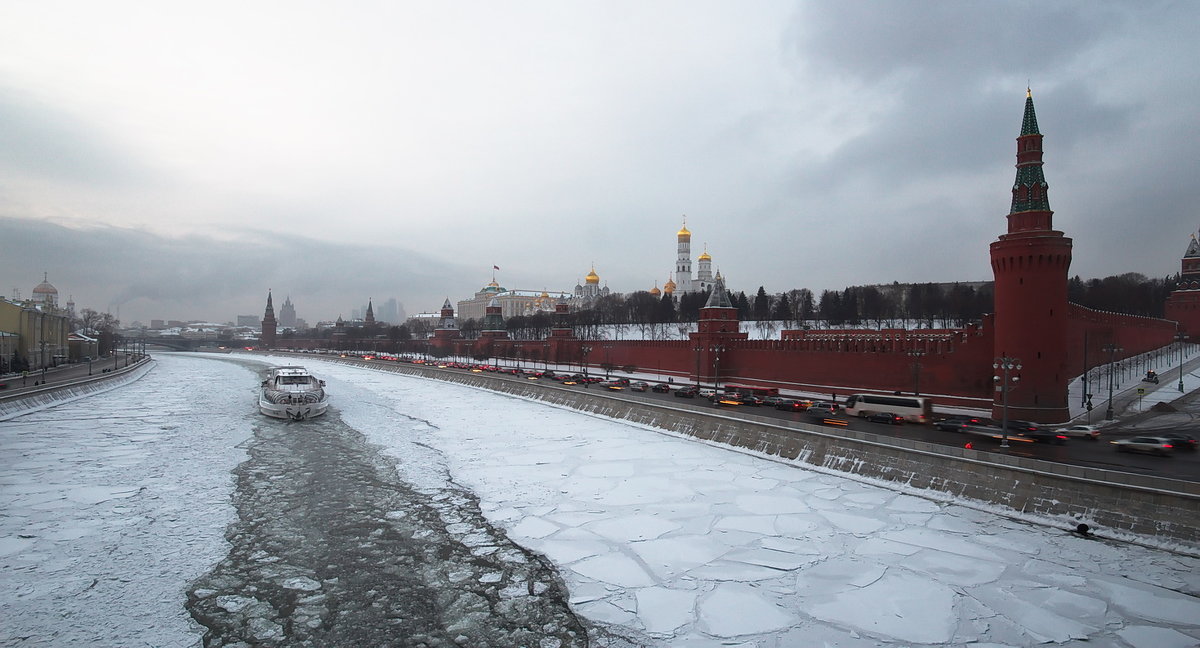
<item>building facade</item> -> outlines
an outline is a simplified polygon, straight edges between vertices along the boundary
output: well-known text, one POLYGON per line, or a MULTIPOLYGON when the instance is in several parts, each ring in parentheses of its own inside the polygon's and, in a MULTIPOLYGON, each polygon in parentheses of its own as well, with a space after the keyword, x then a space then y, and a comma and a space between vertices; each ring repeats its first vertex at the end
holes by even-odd
POLYGON ((538 312, 553 312, 555 300, 570 296, 566 293, 560 292, 521 290, 510 290, 499 285, 493 276, 493 280, 479 290, 472 298, 457 302, 457 314, 459 319, 464 320, 472 319, 482 321, 486 315, 488 307, 494 299, 500 313, 505 318, 531 315, 538 312))
POLYGON ((58 291, 45 276, 43 281, 35 287, 29 300, 10 300, 0 298, 0 344, 0 372, 36 370, 64 363, 71 359, 69 340, 71 317, 68 310, 59 306, 58 291))

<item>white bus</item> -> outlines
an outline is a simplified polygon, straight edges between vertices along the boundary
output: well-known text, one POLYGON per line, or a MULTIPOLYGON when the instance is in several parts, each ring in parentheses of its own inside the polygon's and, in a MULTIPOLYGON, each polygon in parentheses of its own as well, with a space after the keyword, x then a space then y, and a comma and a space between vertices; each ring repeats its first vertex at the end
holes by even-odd
POLYGON ((855 394, 848 397, 845 403, 845 411, 848 416, 865 417, 878 412, 894 413, 903 416, 906 421, 918 423, 928 423, 932 417, 932 403, 927 397, 911 396, 860 394, 855 394))

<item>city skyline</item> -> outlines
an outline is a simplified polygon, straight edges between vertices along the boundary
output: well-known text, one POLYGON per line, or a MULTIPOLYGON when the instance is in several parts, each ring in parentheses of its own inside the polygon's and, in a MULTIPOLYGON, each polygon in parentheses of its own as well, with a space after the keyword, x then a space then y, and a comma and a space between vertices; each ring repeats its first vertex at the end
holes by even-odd
POLYGON ((1195 225, 1196 78, 1194 32, 1200 11, 1194 4, 1036 3, 900 5, 862 2, 674 3, 619 8, 605 3, 428 6, 402 3, 383 7, 213 3, 201 9, 68 3, 6 6, 0 37, 20 57, 0 55, 0 117, 11 127, 0 135, 0 239, 6 242, 0 273, 24 293, 45 273, 80 306, 120 313, 122 320, 231 318, 261 311, 268 288, 293 296, 309 323, 344 316, 373 295, 392 295, 413 314, 473 295, 498 265, 506 288, 569 290, 593 267, 615 293, 661 287, 675 265, 674 234, 685 215, 696 255, 706 247, 734 290, 840 289, 850 285, 991 280, 987 248, 1005 228, 1014 145, 1027 86, 1038 105, 1055 226, 1076 241, 1070 275, 1174 274, 1195 225))

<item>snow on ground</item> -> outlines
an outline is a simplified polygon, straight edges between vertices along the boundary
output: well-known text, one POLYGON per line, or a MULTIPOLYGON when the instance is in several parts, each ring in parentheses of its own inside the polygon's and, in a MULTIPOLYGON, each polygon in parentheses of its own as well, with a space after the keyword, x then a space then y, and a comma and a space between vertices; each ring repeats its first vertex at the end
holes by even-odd
MULTIPOLYGON (((648 646, 745 647, 913 645, 1179 647, 1200 643, 1200 561, 1166 552, 1092 539, 901 493, 753 455, 521 399, 434 381, 313 360, 304 363, 328 383, 335 402, 331 412, 394 457, 398 474, 419 490, 453 482, 475 492, 488 519, 519 543, 542 552, 560 568, 576 612, 598 622, 612 624, 648 646)), ((237 446, 252 430, 255 374, 222 359, 165 354, 148 377, 123 389, 0 424, 0 645, 195 645, 201 632, 183 610, 185 587, 228 551, 221 534, 232 518, 230 469, 242 458, 237 446)))

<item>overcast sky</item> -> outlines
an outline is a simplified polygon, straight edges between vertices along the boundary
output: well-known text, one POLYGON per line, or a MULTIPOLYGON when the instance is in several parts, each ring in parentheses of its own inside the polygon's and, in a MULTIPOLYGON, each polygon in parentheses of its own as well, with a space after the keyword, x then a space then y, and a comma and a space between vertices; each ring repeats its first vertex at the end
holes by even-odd
POLYGON ((1031 85, 1042 132, 1054 225, 1075 240, 1072 273, 1088 278, 1136 271, 1153 277, 1174 273, 1199 220, 1200 2, 613 2, 73 2, 0 0, 0 274, 3 294, 28 296, 43 274, 79 307, 116 311, 125 323, 153 318, 229 321, 239 314, 261 315, 268 288, 295 301, 298 315, 311 323, 394 297, 412 314, 469 297, 492 276, 508 289, 571 290, 592 267, 616 293, 662 286, 675 265, 675 233, 686 215, 695 257, 706 247, 733 290, 835 289, 868 283, 991 280, 987 246, 1005 230, 1026 86, 1031 85))

